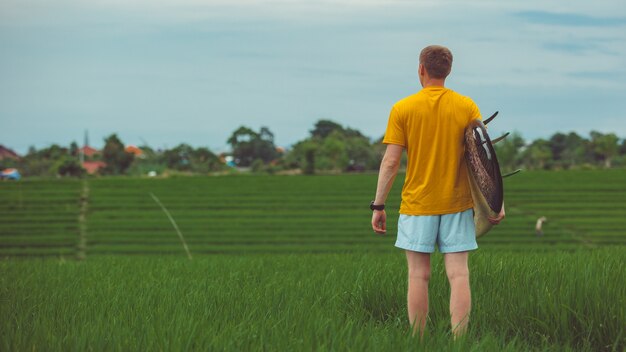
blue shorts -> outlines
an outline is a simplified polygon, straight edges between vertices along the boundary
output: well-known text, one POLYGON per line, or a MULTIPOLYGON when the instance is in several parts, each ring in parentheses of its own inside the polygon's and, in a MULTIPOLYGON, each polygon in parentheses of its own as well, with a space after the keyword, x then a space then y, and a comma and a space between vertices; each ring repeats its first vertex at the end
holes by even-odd
POLYGON ((401 214, 398 221, 398 234, 395 246, 402 249, 418 252, 427 253, 434 253, 436 244, 441 253, 461 252, 478 249, 473 216, 473 209, 464 210, 466 211, 451 214, 414 216, 401 214))

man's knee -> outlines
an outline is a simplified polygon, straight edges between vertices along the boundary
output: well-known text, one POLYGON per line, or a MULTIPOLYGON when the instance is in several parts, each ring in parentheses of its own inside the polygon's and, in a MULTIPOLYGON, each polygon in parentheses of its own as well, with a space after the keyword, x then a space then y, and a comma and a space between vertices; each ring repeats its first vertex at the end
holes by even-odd
POLYGON ((450 282, 458 280, 464 280, 469 279, 469 269, 466 267, 456 267, 454 268, 450 268, 446 271, 448 279, 450 282))
POLYGON ((444 257, 446 272, 448 278, 450 282, 461 279, 465 279, 469 278, 468 257, 468 252, 460 252, 458 253, 450 253, 445 255, 444 257))
POLYGON ((408 266, 408 276, 410 281, 428 281, 430 277, 430 254, 426 253, 420 253, 406 250, 408 266))
POLYGON ((414 281, 429 281, 431 274, 430 269, 429 267, 425 267, 423 268, 419 268, 409 269, 409 280, 414 281))

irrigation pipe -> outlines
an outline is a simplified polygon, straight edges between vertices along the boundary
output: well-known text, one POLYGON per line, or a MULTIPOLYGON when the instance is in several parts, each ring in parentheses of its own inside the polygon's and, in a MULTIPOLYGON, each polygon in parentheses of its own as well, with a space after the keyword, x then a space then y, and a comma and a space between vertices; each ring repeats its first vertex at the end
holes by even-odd
POLYGON ((175 221, 169 212, 156 196, 152 193, 150 193, 150 195, 154 200, 162 209, 169 219, 177 233, 180 239, 189 259, 192 260, 192 256, 186 243, 184 238, 175 221))

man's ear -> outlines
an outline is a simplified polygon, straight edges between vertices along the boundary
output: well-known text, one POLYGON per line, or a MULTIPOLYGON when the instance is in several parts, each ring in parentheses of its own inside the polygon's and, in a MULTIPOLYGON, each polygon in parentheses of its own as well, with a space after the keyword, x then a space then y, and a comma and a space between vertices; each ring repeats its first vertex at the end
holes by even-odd
POLYGON ((426 71, 424 65, 420 63, 418 66, 418 77, 419 81, 423 88, 426 78, 426 71))

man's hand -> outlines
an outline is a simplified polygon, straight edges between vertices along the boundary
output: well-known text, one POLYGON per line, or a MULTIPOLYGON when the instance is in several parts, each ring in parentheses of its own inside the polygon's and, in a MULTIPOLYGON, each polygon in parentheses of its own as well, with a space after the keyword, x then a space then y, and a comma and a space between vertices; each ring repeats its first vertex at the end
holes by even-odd
POLYGON ((384 210, 379 211, 374 209, 372 219, 372 227, 375 232, 379 234, 384 235, 386 232, 386 214, 384 210))
POLYGON ((504 219, 505 215, 505 211, 504 202, 503 204, 500 213, 494 218, 489 217, 488 220, 491 224, 496 225, 497 225, 504 219))

